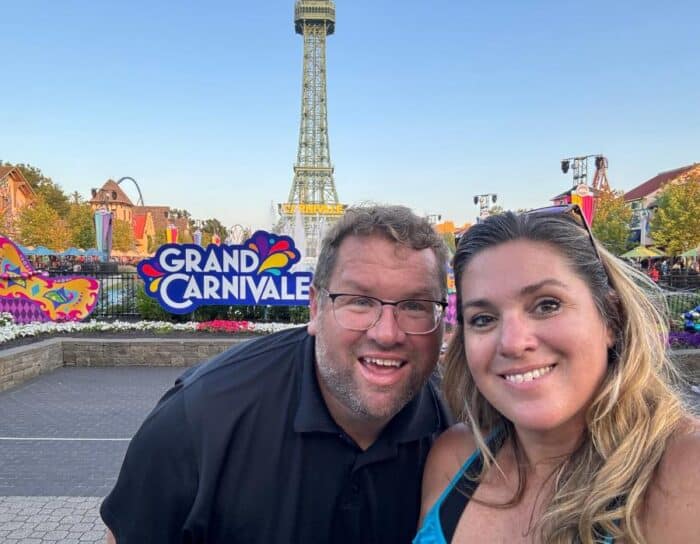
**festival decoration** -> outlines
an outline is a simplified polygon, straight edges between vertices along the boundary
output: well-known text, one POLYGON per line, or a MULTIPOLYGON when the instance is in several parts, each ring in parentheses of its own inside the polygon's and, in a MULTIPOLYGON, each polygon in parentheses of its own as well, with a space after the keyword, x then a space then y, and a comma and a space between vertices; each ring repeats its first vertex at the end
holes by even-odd
POLYGON ((178 239, 178 227, 171 223, 167 225, 166 232, 166 243, 177 243, 178 239))
POLYGON ((194 241, 195 244, 201 246, 202 244, 202 233, 201 229, 198 228, 194 233, 193 235, 194 241))
POLYGON ((103 263, 104 262, 108 262, 111 251, 112 245, 113 214, 106 209, 102 208, 95 211, 94 218, 96 233, 96 238, 97 248, 101 253, 103 263))
POLYGON ((687 332, 691 332, 700 333, 700 305, 692 309, 683 313, 681 317, 682 317, 684 324, 684 330, 687 332))
POLYGON ((85 319, 96 307, 99 284, 95 278, 80 276, 71 276, 51 278, 35 270, 24 255, 10 239, 0 236, 0 312, 10 312, 17 323, 28 323, 38 321, 68 321, 85 319))
POLYGON ((570 199, 570 204, 577 204, 580 208, 588 224, 592 226, 595 210, 595 198, 593 193, 587 185, 583 184, 579 184, 571 194, 570 199))
POLYGON ((202 305, 212 304, 221 305, 308 305, 312 274, 308 272, 292 272, 291 268, 300 260, 300 254, 291 238, 258 230, 250 239, 239 245, 222 245, 210 244, 206 249, 194 244, 166 244, 160 247, 153 258, 142 260, 137 267, 138 273, 144 281, 146 294, 157 300, 166 311, 179 314, 189 313, 202 305))
POLYGON ((454 273, 451 263, 447 262, 447 300, 448 304, 443 319, 446 324, 454 326, 457 322, 457 301, 455 280, 454 273))

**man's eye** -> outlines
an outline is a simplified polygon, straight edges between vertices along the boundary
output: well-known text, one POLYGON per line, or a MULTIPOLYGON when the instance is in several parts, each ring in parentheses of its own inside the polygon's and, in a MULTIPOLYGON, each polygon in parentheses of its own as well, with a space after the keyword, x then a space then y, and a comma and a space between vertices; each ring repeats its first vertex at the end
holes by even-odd
POLYGON ((535 312, 539 314, 546 314, 555 312, 559 310, 561 306, 561 302, 556 299, 545 299, 538 301, 535 308, 535 312))
POLYGON ((401 303, 401 309, 413 313, 432 313, 433 309, 433 304, 425 301, 415 300, 406 300, 401 303))
POLYGON ((354 307, 370 307, 374 305, 373 299, 367 297, 357 296, 353 296, 348 299, 346 303, 354 307))
POLYGON ((489 326, 495 322, 495 318, 492 316, 483 314, 479 314, 472 317, 468 320, 468 325, 473 328, 485 328, 489 326))

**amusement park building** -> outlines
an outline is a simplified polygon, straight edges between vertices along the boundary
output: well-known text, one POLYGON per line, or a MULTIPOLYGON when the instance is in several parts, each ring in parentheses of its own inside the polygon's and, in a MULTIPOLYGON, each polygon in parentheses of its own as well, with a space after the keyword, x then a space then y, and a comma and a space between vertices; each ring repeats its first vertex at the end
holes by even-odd
POLYGON ((141 254, 147 254, 150 243, 160 233, 164 233, 169 224, 175 225, 181 234, 181 238, 192 239, 187 218, 173 216, 170 206, 145 206, 134 205, 132 201, 116 181, 110 179, 99 189, 93 191, 93 198, 89 201, 94 210, 103 206, 111 211, 115 219, 128 222, 132 225, 137 251, 141 254))
POLYGON ((642 245, 653 245, 653 241, 648 234, 650 221, 656 207, 657 198, 664 185, 679 181, 683 176, 694 175, 700 180, 700 162, 660 173, 624 194, 625 203, 633 209, 633 216, 631 224, 632 239, 642 245))
POLYGON ((13 166, 0 166, 0 217, 3 223, 0 227, 0 233, 10 237, 16 237, 16 221, 20 211, 35 202, 37 197, 35 192, 30 185, 22 173, 20 169, 13 166))

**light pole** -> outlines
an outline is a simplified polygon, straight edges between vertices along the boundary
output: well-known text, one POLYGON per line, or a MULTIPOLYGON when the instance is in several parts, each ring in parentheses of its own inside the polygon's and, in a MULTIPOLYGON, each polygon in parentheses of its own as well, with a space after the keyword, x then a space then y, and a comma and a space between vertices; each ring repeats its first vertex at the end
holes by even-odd
POLYGON ((485 219, 489 216, 489 212, 490 204, 497 202, 497 194, 493 193, 487 193, 485 194, 475 195, 473 198, 474 204, 479 206, 479 215, 477 219, 477 223, 485 219))

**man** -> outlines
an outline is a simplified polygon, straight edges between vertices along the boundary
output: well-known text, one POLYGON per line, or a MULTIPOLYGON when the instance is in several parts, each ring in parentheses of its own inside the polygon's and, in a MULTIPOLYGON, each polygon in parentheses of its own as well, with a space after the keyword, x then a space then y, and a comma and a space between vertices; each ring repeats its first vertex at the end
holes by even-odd
POLYGON ((328 543, 381 544, 410 542, 416 530, 420 504, 420 486, 423 464, 434 437, 451 423, 429 378, 437 361, 443 333, 442 319, 446 295, 446 247, 428 223, 403 207, 372 206, 350 209, 325 238, 312 285, 309 325, 241 344, 185 374, 159 403, 132 440, 115 488, 102 504, 101 515, 118 544, 169 543, 328 543))

